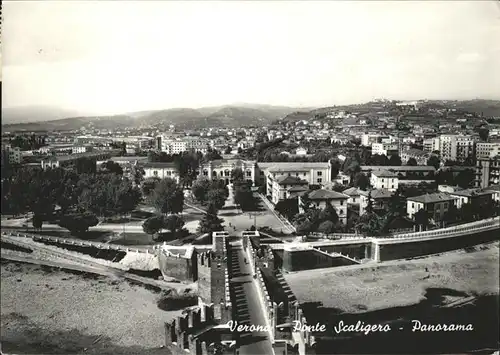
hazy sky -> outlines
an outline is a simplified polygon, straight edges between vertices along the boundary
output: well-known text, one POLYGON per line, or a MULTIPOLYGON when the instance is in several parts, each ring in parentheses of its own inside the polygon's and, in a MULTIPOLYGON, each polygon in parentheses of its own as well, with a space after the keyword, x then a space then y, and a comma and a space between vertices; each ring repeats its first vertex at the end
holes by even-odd
POLYGON ((25 1, 4 1, 3 8, 2 68, 3 86, 3 106, 47 105, 98 113, 112 113, 174 107, 194 107, 243 102, 298 106, 311 106, 361 102, 376 98, 409 99, 500 98, 500 5, 487 1, 358 1, 289 1, 263 2, 125 1, 25 1))

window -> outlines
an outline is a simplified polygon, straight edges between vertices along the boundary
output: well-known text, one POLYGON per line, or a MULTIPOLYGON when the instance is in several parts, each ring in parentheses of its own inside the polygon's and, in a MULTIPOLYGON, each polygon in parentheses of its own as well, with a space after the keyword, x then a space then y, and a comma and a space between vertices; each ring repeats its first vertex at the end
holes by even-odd
POLYGON ((288 173, 288 176, 291 176, 291 173, 288 173))
POLYGON ((392 186, 392 189, 394 189, 394 185, 390 185, 392 186))
POLYGON ((247 172, 246 170, 246 175, 247 177, 251 177, 252 175, 252 173, 249 169, 247 172))
POLYGON ((322 178, 318 178, 317 181, 317 183, 322 183, 322 178))
POLYGON ((263 176, 264 174, 264 172, 262 171, 260 171, 260 176, 263 176))
POLYGON ((342 199, 340 202, 341 207, 344 203, 344 201, 342 199))
POLYGON ((304 171, 303 176, 306 176, 306 173, 304 171))
POLYGON ((213 176, 216 177, 217 175, 217 171, 214 170, 213 172, 213 176))
POLYGON ((448 202, 445 202, 444 204, 444 208, 448 208, 448 202))
POLYGON ((204 176, 208 176, 208 171, 207 170, 203 170, 203 174, 204 176))
POLYGON ((172 175, 172 171, 167 171, 167 176, 171 176, 172 175))
POLYGON ((299 175, 299 173, 296 173, 296 177, 300 176, 299 175))
POLYGON ((153 175, 157 176, 158 175, 158 171, 154 170, 156 171, 153 171, 153 175))
POLYGON ((320 171, 318 172, 317 173, 318 176, 322 176, 322 172, 320 171))
POLYGON ((225 170, 224 173, 224 174, 226 177, 230 176, 230 171, 229 170, 225 170))
POLYGON ((384 188, 384 185, 382 184, 381 188, 384 188))
POLYGON ((343 210, 341 208, 339 211, 339 215, 342 215, 343 214, 343 210))
POLYGON ((415 206, 414 202, 413 204, 412 202, 411 207, 414 208, 415 206))

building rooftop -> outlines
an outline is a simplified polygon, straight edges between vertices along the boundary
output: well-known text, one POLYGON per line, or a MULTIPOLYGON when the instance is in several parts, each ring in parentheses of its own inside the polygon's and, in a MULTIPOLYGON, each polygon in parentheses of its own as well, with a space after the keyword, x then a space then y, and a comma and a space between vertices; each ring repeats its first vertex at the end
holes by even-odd
POLYGON ((360 194, 360 195, 368 197, 371 192, 371 194, 372 199, 380 199, 389 198, 393 196, 394 192, 390 191, 387 189, 373 189, 369 191, 367 191, 359 190, 360 194))
POLYGON ((145 162, 141 164, 142 167, 147 168, 159 168, 157 169, 166 168, 176 168, 176 167, 175 163, 171 162, 145 162))
POLYGON ((490 186, 484 189, 486 190, 498 192, 500 192, 500 185, 494 185, 490 186))
POLYGON ((288 176, 280 176, 276 178, 276 180, 279 185, 288 185, 297 184, 304 185, 308 185, 308 182, 299 178, 300 177, 288 176))
POLYGON ((408 201, 412 201, 422 203, 433 203, 443 201, 452 201, 457 199, 458 198, 452 196, 447 193, 440 192, 440 193, 425 194, 423 195, 412 197, 407 198, 408 201))
POLYGON ((380 170, 382 167, 384 170, 391 171, 436 171, 435 167, 431 166, 408 166, 404 165, 406 166, 382 166, 384 167, 378 166, 361 166, 361 170, 363 171, 367 171, 380 170))
POLYGON ((351 187, 343 191, 342 193, 349 196, 358 196, 360 195, 360 191, 359 189, 355 187, 351 187))
POLYGON ((473 189, 468 189, 456 191, 450 193, 451 195, 468 197, 479 196, 489 195, 493 194, 493 191, 486 189, 480 189, 477 188, 473 189))
POLYGON ((308 198, 312 200, 322 200, 341 199, 347 199, 350 197, 346 195, 345 194, 334 191, 322 189, 317 189, 319 190, 313 190, 308 193, 307 194, 308 198))
POLYGON ((114 151, 101 151, 97 152, 92 152, 78 153, 59 156, 52 156, 42 160, 45 161, 61 161, 59 162, 66 161, 75 160, 81 158, 91 158, 100 156, 108 154, 110 155, 116 152, 114 151))
POLYGON ((330 166, 328 162, 277 162, 263 163, 259 162, 258 165, 262 170, 266 169, 270 172, 276 172, 299 171, 308 171, 311 169, 326 169, 330 166))
POLYGON ((379 170, 375 171, 372 171, 372 175, 374 175, 380 177, 398 177, 396 176, 398 175, 393 172, 385 170, 379 170))

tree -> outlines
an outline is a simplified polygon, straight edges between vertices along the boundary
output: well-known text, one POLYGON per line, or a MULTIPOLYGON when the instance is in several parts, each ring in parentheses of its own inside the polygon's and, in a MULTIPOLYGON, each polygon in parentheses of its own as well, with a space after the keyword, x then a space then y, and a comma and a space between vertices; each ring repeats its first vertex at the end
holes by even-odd
POLYGON ((231 146, 227 146, 225 150, 225 154, 231 154, 232 150, 231 146))
POLYGON ((411 157, 412 158, 409 158, 406 164, 408 166, 417 166, 418 164, 415 158, 411 157))
POLYGON ((165 222, 165 221, 164 217, 160 215, 156 215, 149 218, 145 220, 142 226, 144 232, 153 236, 154 240, 156 235, 160 230, 164 228, 165 222))
POLYGON ((217 214, 218 210, 214 204, 210 204, 208 207, 207 212, 200 221, 198 229, 199 233, 211 233, 217 231, 221 231, 224 229, 222 224, 223 220, 218 217, 217 214))
POLYGON ((388 160, 387 165, 394 166, 401 166, 402 164, 401 157, 400 159, 399 155, 391 155, 391 156, 388 160))
POLYGON ((326 220, 320 224, 318 228, 318 232, 326 234, 330 234, 336 231, 336 227, 335 223, 329 220, 326 220))
POLYGON ((234 181, 232 182, 237 182, 244 181, 244 175, 243 171, 239 168, 236 168, 232 170, 231 175, 231 179, 234 181))
POLYGON ((123 169, 119 164, 112 161, 107 161, 101 164, 101 168, 106 172, 115 174, 119 175, 123 175, 123 169))
POLYGON ((184 226, 185 222, 183 218, 177 215, 170 215, 164 219, 164 223, 163 227, 171 231, 174 236, 175 236, 177 232, 181 230, 184 226))
POLYGON ((277 201, 279 202, 275 205, 275 210, 289 220, 292 220, 296 214, 298 214, 299 210, 298 209, 298 203, 297 199, 284 199, 284 200, 277 201))
POLYGON ((98 220, 95 214, 89 213, 83 214, 76 214, 66 215, 61 218, 58 224, 62 227, 67 229, 73 233, 82 233, 87 232, 89 228, 98 224, 98 220))
POLYGON ((163 179, 157 184, 149 197, 149 201, 152 206, 156 209, 158 213, 166 214, 170 213, 174 213, 174 214, 182 212, 183 208, 184 200, 184 194, 182 190, 174 180, 167 178, 163 179))
POLYGON ((371 165, 380 166, 385 166, 389 165, 389 160, 386 155, 373 154, 371 158, 371 165))
POLYGON ((391 197, 389 201, 389 214, 393 216, 401 216, 401 217, 406 215, 406 208, 405 197, 401 195, 401 191, 398 187, 398 189, 391 197))
POLYGON ((194 197, 198 202, 203 203, 207 200, 207 194, 210 188, 210 182, 208 179, 202 178, 204 179, 199 179, 195 181, 192 185, 191 190, 194 197))
POLYGON ((420 226, 420 230, 425 230, 429 223, 429 215, 427 211, 423 209, 421 209, 415 213, 414 216, 415 223, 419 226, 420 226))
POLYGON ((330 202, 328 201, 326 204, 325 208, 320 212, 319 217, 320 221, 324 222, 325 221, 330 221, 335 225, 338 223, 339 219, 337 212, 330 202))
POLYGON ((448 209, 443 216, 443 222, 447 224, 449 224, 453 223, 457 221, 459 217, 459 211, 455 204, 453 203, 451 203, 448 209))
POLYGON ((147 178, 142 184, 142 190, 144 195, 147 196, 153 191, 160 180, 159 178, 147 178))
POLYGON ((237 152, 239 154, 241 154, 243 151, 244 150, 240 147, 238 147, 237 152))
POLYGON ((482 127, 478 129, 477 130, 477 131, 481 140, 484 142, 487 142, 488 140, 489 134, 489 130, 486 128, 482 127))
POLYGON ((370 182, 367 176, 364 174, 360 172, 359 172, 354 175, 353 184, 353 186, 358 188, 362 190, 366 190, 369 187, 370 183, 370 182))
POLYGON ((314 225, 310 220, 306 219, 296 227, 297 233, 302 234, 308 234, 314 231, 315 230, 314 225))
POLYGON ((207 153, 203 157, 205 161, 209 161, 218 160, 222 159, 222 157, 218 151, 214 149, 210 148, 208 150, 207 148, 207 153))
POLYGON ((437 156, 433 155, 427 161, 427 166, 433 166, 437 169, 439 169, 440 165, 440 160, 437 156))
POLYGON ((464 189, 466 189, 472 186, 472 182, 473 183, 475 178, 475 174, 474 170, 470 169, 465 169, 467 170, 463 170, 458 173, 455 179, 456 184, 460 187, 464 189))
POLYGON ((33 227, 36 229, 41 229, 43 224, 43 219, 41 215, 37 214, 36 213, 33 217, 32 222, 33 227))
POLYGON ((459 211, 459 215, 461 220, 466 223, 474 221, 476 217, 477 213, 474 208, 474 206, 470 203, 465 203, 464 205, 463 203, 459 211))
POLYGON ((211 202, 210 203, 215 205, 217 209, 221 209, 224 205, 227 197, 226 192, 224 189, 219 188, 217 189, 212 189, 208 191, 207 196, 207 200, 211 202))
POLYGON ((358 222, 355 227, 358 232, 366 236, 376 236, 381 235, 384 227, 383 221, 376 213, 372 212, 368 213, 368 212, 359 217, 358 222))

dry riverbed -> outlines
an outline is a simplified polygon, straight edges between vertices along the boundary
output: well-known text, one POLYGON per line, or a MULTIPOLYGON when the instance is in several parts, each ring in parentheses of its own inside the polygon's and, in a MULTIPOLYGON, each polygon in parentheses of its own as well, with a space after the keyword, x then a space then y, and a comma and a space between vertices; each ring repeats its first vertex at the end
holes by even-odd
POLYGON ((74 354, 78 353, 93 354, 171 354, 173 350, 161 349, 165 342, 163 324, 181 313, 181 311, 165 311, 158 309, 156 301, 160 295, 141 286, 131 285, 127 282, 88 274, 78 275, 50 268, 20 263, 9 262, 2 260, 1 269, 1 335, 2 351, 7 353, 54 354, 74 354))

